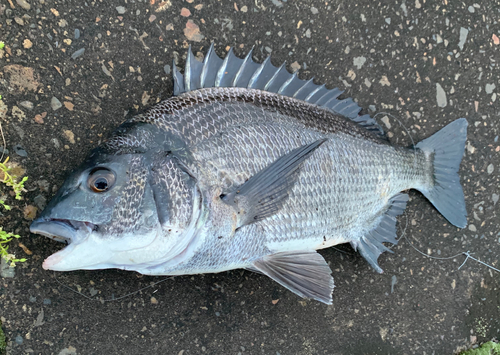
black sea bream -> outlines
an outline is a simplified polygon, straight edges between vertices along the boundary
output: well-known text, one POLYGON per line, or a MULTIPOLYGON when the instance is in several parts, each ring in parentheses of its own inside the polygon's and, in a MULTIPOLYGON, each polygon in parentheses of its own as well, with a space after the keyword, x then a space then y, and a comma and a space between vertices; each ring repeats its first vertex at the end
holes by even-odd
POLYGON ((411 149, 390 145, 381 128, 369 115, 359 116, 360 107, 350 99, 338 100, 341 91, 298 79, 282 66, 276 69, 267 58, 262 64, 254 63, 250 52, 245 59, 239 59, 230 51, 224 59, 219 58, 211 46, 202 64, 189 52, 183 76, 174 66, 174 96, 123 123, 108 140, 92 151, 88 159, 68 178, 39 218, 32 223, 30 231, 70 244, 44 261, 43 268, 60 271, 115 268, 151 275, 174 275, 212 273, 241 268, 263 273, 298 295, 331 304, 334 284, 329 266, 316 250, 348 242, 363 256, 376 271, 383 272, 376 261, 381 253, 389 250, 383 243, 396 244, 396 217, 403 212, 408 198, 403 190, 418 189, 450 223, 462 228, 467 224, 464 196, 457 174, 465 146, 467 121, 461 117, 411 149))

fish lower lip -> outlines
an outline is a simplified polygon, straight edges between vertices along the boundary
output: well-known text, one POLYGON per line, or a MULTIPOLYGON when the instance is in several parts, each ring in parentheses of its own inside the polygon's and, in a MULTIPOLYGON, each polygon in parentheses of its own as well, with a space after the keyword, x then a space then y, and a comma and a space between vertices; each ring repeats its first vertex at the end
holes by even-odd
POLYGON ((90 231, 95 230, 96 226, 88 222, 60 219, 38 219, 33 221, 30 227, 30 232, 43 235, 57 241, 62 242, 71 243, 75 239, 77 232, 82 230, 90 232, 90 231))

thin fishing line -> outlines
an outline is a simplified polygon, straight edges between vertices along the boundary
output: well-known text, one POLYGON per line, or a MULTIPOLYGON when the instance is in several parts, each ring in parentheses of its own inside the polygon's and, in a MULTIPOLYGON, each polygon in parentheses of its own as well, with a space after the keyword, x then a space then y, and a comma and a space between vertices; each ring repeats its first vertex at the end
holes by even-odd
POLYGON ((105 299, 103 300, 93 298, 86 295, 81 292, 70 287, 58 280, 56 271, 55 273, 54 271, 54 277, 55 279, 59 284, 75 293, 80 295, 87 299, 94 301, 101 302, 106 302, 117 301, 128 297, 138 293, 144 290, 155 286, 158 284, 170 279, 172 279, 175 277, 168 277, 142 288, 135 291, 116 298, 105 299))
POLYGON ((405 227, 403 231, 403 233, 400 239, 403 238, 409 243, 412 248, 422 255, 432 259, 441 260, 446 260, 453 259, 457 257, 462 255, 466 257, 465 259, 458 269, 459 270, 463 267, 468 260, 469 259, 471 259, 481 264, 482 264, 495 271, 500 272, 500 270, 480 260, 475 258, 471 255, 470 251, 464 252, 448 257, 438 257, 432 256, 421 251, 414 246, 406 236, 405 234, 408 224, 408 217, 406 214, 406 222, 405 227))
POLYGON ((386 115, 392 118, 397 121, 400 124, 401 128, 402 126, 410 138, 411 142, 412 142, 412 146, 414 153, 414 167, 418 166, 417 165, 417 157, 415 141, 414 141, 412 136, 409 131, 406 127, 398 118, 391 114, 386 112, 380 112, 376 114, 375 114, 373 118, 375 119, 378 115, 386 115))

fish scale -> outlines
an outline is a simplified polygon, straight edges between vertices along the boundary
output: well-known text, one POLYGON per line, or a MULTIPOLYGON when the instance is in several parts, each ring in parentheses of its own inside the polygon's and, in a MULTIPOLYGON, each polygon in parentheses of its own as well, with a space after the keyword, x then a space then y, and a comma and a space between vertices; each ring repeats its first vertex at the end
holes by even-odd
MULTIPOLYGON (((360 140, 350 142, 350 137, 332 135, 327 143, 305 162, 297 182, 291 192, 289 198, 278 214, 260 223, 264 229, 270 228, 273 232, 268 234, 269 242, 304 238, 303 226, 307 228, 311 212, 322 224, 322 228, 312 229, 307 232, 322 241, 325 235, 335 239, 350 229, 362 230, 351 221, 354 209, 361 215, 374 219, 391 196, 400 191, 416 185, 425 177, 425 170, 408 170, 404 164, 401 169, 396 168, 404 156, 404 162, 414 159, 413 151, 402 151, 397 154, 391 146, 382 145, 388 151, 377 155, 369 153, 378 147, 360 140), (394 166, 394 173, 401 181, 392 186, 392 190, 387 192, 387 196, 382 200, 377 192, 381 189, 377 176, 388 176, 387 166, 394 166), (352 194, 359 196, 350 206, 348 196, 352 194), (364 166, 364 171, 356 173, 352 170, 357 166, 364 166), (319 206, 326 212, 322 215, 316 214, 315 209, 319 206), (365 201, 364 205, 360 209, 360 201, 365 201), (333 169, 322 169, 326 165, 333 169), (357 151, 351 147, 358 147, 357 151), (347 171, 342 170, 347 167, 347 171)), ((265 125, 255 126, 254 132, 250 132, 251 125, 242 129, 226 130, 220 139, 206 140, 198 149, 194 148, 195 156, 197 150, 205 153, 198 160, 212 163, 210 167, 215 172, 226 171, 237 185, 275 160, 286 151, 318 138, 319 133, 301 131, 299 138, 296 138, 299 131, 284 130, 282 126, 270 126, 266 136, 262 133, 265 125), (288 147, 285 143, 278 149, 271 150, 273 154, 268 156, 257 155, 250 153, 255 150, 262 152, 268 150, 262 144, 269 137, 287 137, 288 147), (247 171, 247 176, 236 175, 242 171, 247 171), (218 155, 219 150, 225 152, 223 157, 218 155), (214 161, 220 164, 213 165, 214 161)), ((368 225, 363 229, 371 229, 373 225, 368 225)), ((352 237, 360 238, 355 233, 352 237)), ((423 159, 419 154, 419 162, 423 159)))
POLYGON ((251 52, 243 59, 237 58, 231 50, 224 59, 218 58, 212 45, 202 63, 189 52, 183 75, 174 64, 174 97, 161 102, 124 123, 74 171, 31 227, 31 231, 68 243, 67 247, 46 259, 43 268, 61 271, 84 269, 118 268, 153 275, 177 275, 217 272, 241 268, 265 274, 297 295, 331 304, 334 284, 328 264, 316 250, 348 241, 376 271, 383 272, 377 261, 382 252, 391 251, 386 244, 397 244, 396 217, 404 212, 408 198, 407 189, 418 189, 449 222, 459 227, 466 226, 466 208, 458 172, 465 145, 467 121, 460 118, 410 149, 391 145, 379 124, 367 115, 360 114, 361 108, 350 98, 340 98, 342 91, 315 84, 313 79, 301 80, 298 75, 289 73, 284 65, 275 68, 267 58, 262 64, 253 62, 251 52))

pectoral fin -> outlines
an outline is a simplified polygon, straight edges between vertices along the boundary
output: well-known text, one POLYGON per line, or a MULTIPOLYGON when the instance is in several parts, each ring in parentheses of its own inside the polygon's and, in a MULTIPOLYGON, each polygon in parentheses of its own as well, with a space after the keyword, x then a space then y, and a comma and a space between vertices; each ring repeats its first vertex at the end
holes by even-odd
POLYGON ((334 286, 334 282, 331 274, 331 270, 322 256, 314 251, 295 251, 278 253, 266 256, 261 259, 254 262, 252 270, 257 271, 266 275, 296 294, 304 298, 308 298, 317 300, 326 304, 332 304, 332 293, 334 286))
POLYGON ((276 213, 280 209, 297 179, 301 164, 322 144, 327 140, 321 139, 314 142, 295 149, 280 158, 253 176, 241 186, 235 190, 223 196, 222 200, 226 203, 235 207, 239 216, 239 220, 238 227, 258 221, 276 213))

